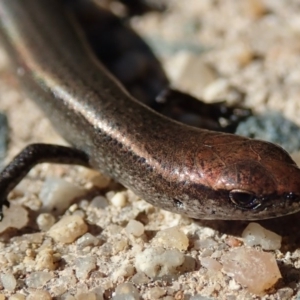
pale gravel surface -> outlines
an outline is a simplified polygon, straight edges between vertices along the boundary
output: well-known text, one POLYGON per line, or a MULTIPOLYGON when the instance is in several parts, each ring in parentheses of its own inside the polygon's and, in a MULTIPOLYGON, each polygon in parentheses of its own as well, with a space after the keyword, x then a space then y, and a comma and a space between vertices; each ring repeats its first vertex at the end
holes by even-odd
MULTIPOLYGON (((81 187, 90 188, 88 180, 81 168, 45 164, 35 168, 24 181, 18 192, 13 193, 14 202, 20 203, 30 210, 31 221, 28 227, 18 231, 12 230, 4 235, 0 244, 0 257, 1 273, 13 274, 17 281, 17 287, 9 290, 9 284, 0 293, 8 296, 18 293, 35 295, 36 299, 51 299, 46 291, 58 299, 89 299, 86 293, 101 286, 107 300, 118 285, 125 281, 141 282, 137 286, 143 299, 189 299, 190 295, 200 294, 215 299, 259 299, 220 271, 208 270, 199 264, 202 258, 211 257, 219 261, 223 254, 233 247, 232 236, 239 238, 248 222, 195 221, 157 209, 134 197, 131 193, 124 195, 128 198, 125 203, 119 200, 101 209, 96 209, 83 197, 64 214, 81 216, 89 226, 88 231, 97 238, 86 244, 75 242, 68 245, 56 242, 37 228, 36 221, 41 203, 38 195, 45 177, 61 177, 81 187), (153 280, 132 276, 136 273, 134 265, 136 255, 145 249, 155 247, 151 240, 159 230, 178 225, 188 235, 190 248, 182 252, 185 257, 191 257, 186 269, 178 277, 153 280), (139 237, 128 235, 125 230, 127 223, 134 218, 145 225, 145 233, 139 237), (77 298, 65 297, 77 294, 77 298)), ((151 41, 158 50, 175 85, 207 99, 238 99, 259 113, 276 109, 285 117, 300 125, 300 6, 297 0, 282 1, 276 0, 247 0, 239 1, 229 0, 209 1, 209 0, 172 1, 172 9, 164 15, 153 14, 134 19, 133 25, 151 41)), ((19 93, 14 77, 8 70, 5 59, 1 54, 0 85, 0 110, 7 113, 11 128, 11 142, 7 161, 29 142, 63 142, 55 134, 46 119, 24 95, 19 93)), ((300 262, 299 214, 290 217, 260 222, 263 226, 283 236, 282 249, 272 252, 278 263, 283 279, 263 299, 296 299, 299 292, 300 262)), ((111 184, 114 190, 120 191, 119 185, 111 184)), ((55 216, 58 221, 63 214, 55 216)), ((114 191, 107 196, 111 199, 114 191)))

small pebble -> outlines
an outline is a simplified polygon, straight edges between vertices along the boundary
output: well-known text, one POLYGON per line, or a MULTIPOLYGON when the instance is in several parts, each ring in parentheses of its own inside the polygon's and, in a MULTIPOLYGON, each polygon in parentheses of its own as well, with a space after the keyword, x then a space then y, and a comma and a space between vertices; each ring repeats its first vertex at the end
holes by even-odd
POLYGON ((224 95, 224 94, 228 94, 229 88, 230 90, 230 85, 228 81, 222 78, 219 78, 214 81, 209 85, 208 85, 204 91, 204 99, 209 102, 212 102, 216 100, 214 99, 220 99, 225 96, 224 95))
POLYGON ((138 290, 130 283, 123 283, 117 286, 113 298, 112 296, 112 300, 138 300, 140 299, 140 295, 138 290))
POLYGON ((180 266, 177 269, 179 274, 188 273, 194 271, 196 267, 197 261, 196 263, 196 259, 190 256, 185 256, 184 259, 184 263, 180 266))
POLYGON ((34 272, 28 275, 26 279, 26 285, 30 288, 40 288, 44 286, 48 281, 54 277, 54 274, 49 272, 41 271, 39 272, 34 272))
POLYGON ((81 237, 77 239, 76 243, 79 248, 82 249, 88 246, 95 246, 99 245, 100 242, 101 241, 90 233, 88 232, 82 236, 81 237))
MULTIPOLYGON (((112 280, 116 282, 117 282, 119 278, 127 278, 133 276, 134 273, 135 275, 135 269, 134 267, 131 263, 125 262, 120 267, 115 270, 111 276, 112 280)), ((132 278, 131 281, 132 283, 132 278)))
POLYGON ((214 253, 213 249, 204 249, 201 255, 203 257, 208 257, 212 255, 214 253))
POLYGON ((57 264, 56 263, 57 259, 54 255, 54 254, 53 250, 49 248, 45 248, 45 249, 40 250, 37 254, 35 261, 35 269, 38 270, 43 270, 47 269, 50 270, 54 270, 57 268, 57 264))
POLYGON ((124 192, 117 192, 110 200, 113 206, 121 208, 125 206, 127 201, 126 197, 124 192))
POLYGON ((197 250, 203 249, 208 250, 208 248, 212 248, 217 245, 217 242, 215 241, 211 238, 208 238, 204 239, 197 240, 194 242, 194 246, 193 248, 197 250))
POLYGON ((108 199, 102 196, 96 196, 95 199, 94 197, 90 203, 90 207, 94 207, 100 209, 104 209, 108 206, 110 205, 108 200, 106 200, 108 199))
POLYGON ((233 279, 229 281, 229 286, 228 284, 229 289, 234 291, 237 290, 241 289, 241 286, 233 279))
POLYGON ((279 295, 278 299, 283 300, 288 300, 292 299, 292 297, 294 294, 294 292, 292 288, 288 287, 285 287, 280 289, 277 291, 278 297, 279 295))
POLYGON ((88 229, 88 227, 84 221, 80 216, 76 215, 71 215, 73 216, 65 216, 59 221, 50 228, 48 232, 48 235, 53 238, 56 242, 67 243, 71 243, 77 239, 79 237, 86 233, 88 229))
POLYGON ((11 273, 2 273, 0 277, 1 279, 2 284, 5 290, 6 290, 11 292, 15 290, 17 283, 17 282, 13 274, 11 273))
POLYGON ((141 222, 134 220, 130 220, 127 225, 125 229, 128 234, 131 234, 137 237, 141 236, 144 232, 144 226, 141 222))
POLYGON ((90 292, 93 292, 96 296, 96 300, 104 300, 103 295, 103 288, 99 286, 95 288, 90 292))
POLYGON ((74 184, 66 181, 66 180, 59 178, 53 178, 47 177, 43 185, 42 189, 38 197, 42 200, 43 206, 43 212, 54 212, 54 210, 56 214, 61 214, 70 206, 72 201, 77 197, 81 196, 85 193, 84 189, 80 188, 74 184))
POLYGON ((159 231, 154 238, 153 237, 151 244, 157 246, 161 246, 165 248, 175 248, 179 250, 187 250, 187 249, 189 245, 189 241, 186 235, 178 228, 180 227, 173 227, 163 230, 159 231))
POLYGON ((237 248, 222 256, 221 261, 223 265, 223 271, 233 278, 242 285, 247 287, 249 291, 255 294, 260 295, 264 294, 265 290, 270 288, 282 277, 279 270, 276 260, 273 254, 269 253, 265 253, 251 248, 237 248))
POLYGON ((27 297, 26 300, 42 300, 40 299, 47 300, 52 300, 52 298, 48 291, 42 290, 34 290, 36 291, 31 291, 27 297))
POLYGON ((151 299, 159 299, 166 294, 166 289, 164 289, 160 287, 153 287, 152 289, 151 287, 147 293, 148 297, 151 299))
POLYGON ((79 280, 84 280, 88 278, 89 274, 91 271, 96 269, 96 257, 92 256, 88 256, 86 257, 80 257, 76 260, 75 264, 75 268, 76 276, 78 279, 79 280))
POLYGON ((25 300, 26 299, 25 295, 17 293, 18 294, 15 294, 9 297, 8 299, 11 300, 25 300))
POLYGON ((208 257, 204 257, 200 259, 200 261, 202 266, 209 270, 217 271, 221 271, 222 267, 222 266, 216 259, 208 257))
POLYGON ((217 76, 216 72, 204 61, 202 55, 196 55, 190 52, 180 52, 175 55, 171 58, 166 66, 167 71, 170 77, 172 84, 181 90, 186 91, 199 98, 203 97, 203 91, 208 85, 216 80, 217 76))
POLYGON ((138 285, 145 284, 146 284, 151 280, 142 272, 137 272, 131 279, 132 282, 138 285))
POLYGON ((5 205, 3 208, 3 213, 5 217, 3 219, 0 223, 0 233, 5 231, 6 229, 11 228, 21 229, 28 224, 29 219, 28 218, 28 211, 23 207, 16 204, 11 204, 9 208, 8 209, 5 205))
POLYGON ((242 236, 246 245, 251 246, 259 245, 265 250, 277 250, 281 248, 281 245, 282 237, 275 233, 264 228, 259 224, 257 223, 252 222, 248 224, 248 225, 244 230, 242 234, 242 236))
POLYGON ((144 272, 147 276, 151 278, 165 276, 163 275, 178 274, 177 267, 181 266, 184 262, 184 256, 178 249, 173 249, 167 250, 161 247, 155 248, 149 248, 138 254, 135 259, 135 266, 138 272, 144 272))
POLYGON ((242 241, 241 241, 238 239, 232 236, 230 236, 225 240, 227 241, 225 241, 228 246, 233 247, 240 247, 242 245, 242 241))
POLYGON ((46 231, 50 229, 51 227, 55 222, 55 218, 52 214, 48 213, 41 213, 37 218, 37 220, 36 221, 38 226, 41 231, 46 231))

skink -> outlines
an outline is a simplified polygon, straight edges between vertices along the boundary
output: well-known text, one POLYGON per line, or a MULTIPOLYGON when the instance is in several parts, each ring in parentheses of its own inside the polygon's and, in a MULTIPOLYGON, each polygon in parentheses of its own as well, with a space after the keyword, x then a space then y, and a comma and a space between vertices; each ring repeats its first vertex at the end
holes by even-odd
POLYGON ((24 149, 0 175, 0 187, 1 205, 8 205, 7 195, 35 164, 46 161, 50 162, 80 164, 94 168, 110 176, 132 190, 139 196, 154 205, 170 211, 198 219, 252 220, 271 218, 300 211, 300 170, 287 153, 279 147, 270 143, 227 134, 194 128, 169 119, 153 111, 130 96, 125 90, 93 56, 72 18, 65 9, 61 1, 55 0, 0 0, 0 29, 3 42, 14 65, 21 82, 32 98, 43 110, 56 129, 74 148, 51 145, 31 145, 24 149))

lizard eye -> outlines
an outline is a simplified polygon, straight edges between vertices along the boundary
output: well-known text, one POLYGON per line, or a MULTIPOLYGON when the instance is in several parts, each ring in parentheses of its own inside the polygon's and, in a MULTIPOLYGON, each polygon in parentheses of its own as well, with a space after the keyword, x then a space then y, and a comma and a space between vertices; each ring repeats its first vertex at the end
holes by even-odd
POLYGON ((261 203, 254 193, 244 190, 237 190, 239 189, 230 191, 229 196, 230 200, 241 209, 254 209, 258 208, 261 204, 261 203))

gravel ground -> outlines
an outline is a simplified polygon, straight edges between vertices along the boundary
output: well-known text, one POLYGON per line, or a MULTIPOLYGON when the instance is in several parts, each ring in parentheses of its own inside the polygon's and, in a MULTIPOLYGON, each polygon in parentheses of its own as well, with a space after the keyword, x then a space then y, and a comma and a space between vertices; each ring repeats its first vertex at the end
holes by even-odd
MULTIPOLYGON (((258 222, 264 227, 282 236, 282 248, 271 251, 263 250, 260 245, 252 248, 259 253, 266 252, 276 259, 282 278, 264 294, 255 294, 230 274, 222 269, 222 259, 235 248, 248 249, 241 236, 248 223, 235 221, 196 221, 154 208, 117 184, 84 168, 44 164, 33 169, 10 196, 17 212, 6 212, 16 218, 7 222, 12 225, 18 224, 18 229, 1 229, 0 258, 2 289, 0 299, 35 299, 127 299, 226 299, 300 299, 300 261, 299 214, 277 219, 258 222), (97 197, 93 184, 99 188, 97 197), (124 296, 124 290, 128 290, 129 296, 124 296), (56 212, 52 212, 53 206, 58 207, 56 212), (71 201, 76 194, 77 200, 71 201)), ((300 38, 300 6, 297 0, 254 0, 178 1, 172 0, 168 11, 162 14, 154 13, 132 19, 132 26, 149 42, 160 58, 174 86, 209 101, 228 99, 229 103, 237 101, 252 109, 264 120, 272 112, 276 113, 274 127, 287 121, 300 126, 300 38)), ((33 142, 64 143, 55 133, 47 120, 19 89, 15 78, 11 72, 5 55, 0 53, 0 110, 8 115, 10 128, 10 141, 7 162, 26 145, 33 142)), ((283 132, 284 140, 297 140, 295 132, 283 132)), ((290 150, 297 157, 297 144, 290 150)), ((250 276, 253 265, 248 270, 250 276)))

